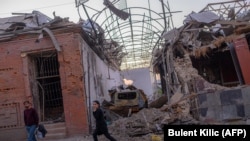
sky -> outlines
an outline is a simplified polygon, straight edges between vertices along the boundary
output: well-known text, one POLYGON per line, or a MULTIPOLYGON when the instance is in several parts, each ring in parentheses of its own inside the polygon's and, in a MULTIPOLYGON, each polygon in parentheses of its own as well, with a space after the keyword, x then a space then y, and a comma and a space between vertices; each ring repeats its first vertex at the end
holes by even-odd
MULTIPOLYGON (((60 17, 64 18, 68 17, 70 21, 77 22, 79 21, 80 17, 77 11, 77 9, 75 5, 75 0, 23 0, 25 1, 17 0, 1 0, 0 11, 0 18, 8 17, 13 15, 10 13, 30 13, 34 10, 37 10, 52 18, 53 18, 53 12, 55 11, 56 16, 60 16, 60 17)), ((231 0, 164 0, 164 2, 168 2, 170 6, 170 10, 173 11, 180 11, 178 12, 173 14, 173 19, 175 27, 177 27, 181 26, 186 15, 187 15, 193 11, 198 12, 203 8, 209 3, 222 2, 229 1, 231 0)), ((103 0, 90 0, 86 3, 89 6, 97 8, 100 6, 103 6, 103 0)), ((83 19, 87 19, 86 15, 84 13, 83 8, 80 8, 80 14, 83 19)), ((159 0, 150 0, 152 1, 151 5, 154 6, 154 2, 158 2, 159 4, 159 0)), ((139 3, 137 5, 136 1, 138 2, 140 1, 138 0, 133 0, 138 7, 141 4, 139 3)), ((147 1, 149 0, 144 0, 147 1)))

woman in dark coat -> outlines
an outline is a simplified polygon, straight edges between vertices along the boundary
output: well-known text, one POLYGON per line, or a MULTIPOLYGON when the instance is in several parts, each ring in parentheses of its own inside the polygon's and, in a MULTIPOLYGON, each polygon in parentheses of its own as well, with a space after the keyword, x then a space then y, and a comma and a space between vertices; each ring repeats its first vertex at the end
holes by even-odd
POLYGON ((106 138, 107 138, 111 141, 116 141, 116 139, 115 139, 110 135, 108 131, 107 124, 104 118, 103 112, 100 108, 100 104, 99 101, 95 100, 94 102, 93 100, 93 115, 96 120, 96 128, 93 134, 94 141, 98 141, 97 135, 101 135, 104 134, 106 138))

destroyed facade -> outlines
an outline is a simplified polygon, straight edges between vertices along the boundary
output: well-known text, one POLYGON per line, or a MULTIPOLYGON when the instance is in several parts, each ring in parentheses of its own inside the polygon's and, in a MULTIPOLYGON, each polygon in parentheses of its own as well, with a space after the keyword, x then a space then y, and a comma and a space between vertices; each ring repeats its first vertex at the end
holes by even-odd
MULTIPOLYGON (((155 48, 153 62, 154 72, 160 74, 161 83, 163 93, 167 95, 167 100, 176 94, 182 94, 184 99, 189 97, 190 112, 193 118, 202 121, 210 121, 202 123, 217 123, 224 124, 225 121, 237 121, 245 124, 249 115, 250 75, 249 76, 250 65, 248 60, 250 59, 249 36, 249 24, 249 3, 245 1, 228 1, 230 2, 212 3, 207 5, 204 9, 197 13, 195 12, 190 13, 184 21, 184 25, 180 27, 164 33, 163 37, 166 42, 161 48, 155 48)), ((169 109, 170 104, 165 109, 169 109)))

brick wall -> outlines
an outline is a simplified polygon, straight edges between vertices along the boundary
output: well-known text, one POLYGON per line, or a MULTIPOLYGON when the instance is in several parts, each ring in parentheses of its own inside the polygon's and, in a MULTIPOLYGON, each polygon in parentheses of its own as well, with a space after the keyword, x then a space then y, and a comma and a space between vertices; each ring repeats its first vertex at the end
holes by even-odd
MULTIPOLYGON (((3 139, 8 135, 1 134, 2 133, 7 130, 9 131, 18 129, 23 130, 24 126, 23 119, 23 112, 24 108, 22 104, 32 93, 30 82, 29 69, 27 60, 27 56, 30 53, 34 53, 49 50, 55 50, 49 37, 45 37, 38 42, 35 42, 38 36, 39 35, 24 35, 7 42, 0 42, 0 106, 1 110, 0 118, 0 138, 3 139)), ((66 126, 67 126, 68 135, 83 134, 88 134, 88 129, 87 110, 85 102, 85 97, 83 77, 83 67, 80 60, 81 56, 78 45, 79 43, 78 38, 74 38, 75 34, 70 32, 58 34, 55 35, 62 49, 62 51, 58 53, 58 60, 60 64, 60 69, 59 67, 61 82, 66 126)), ((19 137, 23 139, 24 133, 19 137)))
POLYGON ((64 45, 63 50, 63 54, 59 54, 60 71, 62 86, 65 116, 67 122, 66 123, 68 130, 69 128, 68 132, 71 136, 71 134, 77 134, 88 133, 87 112, 86 102, 85 99, 84 82, 83 67, 80 60, 81 60, 81 55, 79 49, 79 43, 78 36, 74 37, 73 33, 70 37, 66 37, 69 39, 64 45))

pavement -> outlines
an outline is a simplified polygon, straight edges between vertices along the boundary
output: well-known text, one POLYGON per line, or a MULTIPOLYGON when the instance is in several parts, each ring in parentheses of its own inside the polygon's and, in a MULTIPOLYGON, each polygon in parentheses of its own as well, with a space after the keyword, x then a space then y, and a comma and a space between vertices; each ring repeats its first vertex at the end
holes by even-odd
MULTIPOLYGON (((118 136, 114 135, 111 135, 118 141, 152 141, 152 134, 148 134, 146 135, 137 137, 133 137, 123 136, 123 137, 116 135, 118 136)), ((88 135, 90 136, 78 136, 70 137, 62 139, 38 139, 38 141, 93 141, 93 139, 92 135, 88 135)), ((100 135, 99 137, 98 135, 98 140, 101 141, 109 141, 104 135, 100 135)), ((161 141, 163 141, 163 135, 158 135, 161 137, 161 141)))
POLYGON ((72 137, 69 137, 61 139, 47 139, 46 137, 43 139, 38 139, 38 141, 92 141, 92 139, 93 141, 92 136, 76 136, 72 137))

